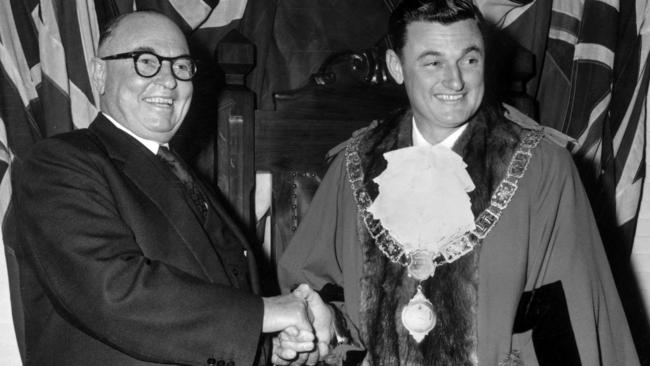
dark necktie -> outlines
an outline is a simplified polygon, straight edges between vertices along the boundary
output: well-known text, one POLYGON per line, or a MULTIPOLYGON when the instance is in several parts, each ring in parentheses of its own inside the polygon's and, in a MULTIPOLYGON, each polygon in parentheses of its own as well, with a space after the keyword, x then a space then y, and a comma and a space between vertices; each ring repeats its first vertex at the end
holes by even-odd
POLYGON ((183 184, 193 204, 200 214, 204 221, 207 217, 208 209, 208 204, 204 195, 198 186, 195 180, 180 158, 166 147, 161 145, 158 151, 157 156, 170 167, 171 170, 183 184))

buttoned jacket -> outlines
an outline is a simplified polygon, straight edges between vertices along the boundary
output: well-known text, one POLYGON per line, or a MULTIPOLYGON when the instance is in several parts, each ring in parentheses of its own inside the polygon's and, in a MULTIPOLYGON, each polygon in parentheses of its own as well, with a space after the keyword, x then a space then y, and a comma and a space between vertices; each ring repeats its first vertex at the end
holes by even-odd
POLYGON ((251 365, 256 357, 262 323, 263 307, 261 298, 249 291, 248 282, 254 274, 254 263, 241 233, 218 200, 207 191, 212 218, 216 225, 203 226, 184 196, 183 186, 160 160, 140 143, 99 115, 89 128, 59 135, 36 144, 14 174, 14 204, 18 233, 17 251, 20 265, 21 295, 25 308, 24 360, 26 365, 139 365, 162 364, 196 365, 217 364, 251 365))

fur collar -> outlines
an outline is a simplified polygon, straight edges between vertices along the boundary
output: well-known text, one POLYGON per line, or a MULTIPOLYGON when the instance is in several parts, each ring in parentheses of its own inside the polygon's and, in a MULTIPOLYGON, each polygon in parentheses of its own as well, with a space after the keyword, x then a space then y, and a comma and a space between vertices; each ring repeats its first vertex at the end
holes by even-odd
MULTIPOLYGON (((438 318, 438 323, 432 332, 418 345, 403 327, 400 318, 402 308, 416 292, 417 281, 409 278, 404 267, 390 262, 379 250, 361 222, 358 223, 358 233, 363 246, 364 260, 363 275, 361 281, 361 333, 369 353, 368 358, 372 365, 476 365, 476 298, 478 290, 477 266, 480 247, 453 263, 444 265, 437 269, 435 277, 422 283, 424 295, 432 302, 438 318)), ((462 156, 467 165, 467 169, 476 187, 470 194, 475 217, 489 205, 490 196, 505 174, 509 162, 520 140, 522 128, 504 119, 502 109, 484 107, 477 113, 454 146, 454 150, 462 156)), ((359 138, 358 151, 364 176, 363 184, 373 200, 378 192, 376 184, 371 181, 387 167, 382 153, 411 145, 411 111, 405 111, 366 129, 359 138)))

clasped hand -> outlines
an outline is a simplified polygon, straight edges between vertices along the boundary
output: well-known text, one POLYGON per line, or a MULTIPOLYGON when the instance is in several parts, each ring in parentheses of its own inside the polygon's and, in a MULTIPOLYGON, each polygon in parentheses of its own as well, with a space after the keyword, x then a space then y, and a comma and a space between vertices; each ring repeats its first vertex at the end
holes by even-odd
POLYGON ((272 363, 276 365, 314 365, 319 361, 323 361, 330 351, 330 341, 334 335, 333 326, 333 313, 329 306, 323 302, 319 295, 305 283, 296 288, 290 296, 294 296, 302 300, 305 306, 305 311, 309 322, 307 326, 300 324, 290 326, 282 330, 278 335, 273 338, 273 346, 272 363))

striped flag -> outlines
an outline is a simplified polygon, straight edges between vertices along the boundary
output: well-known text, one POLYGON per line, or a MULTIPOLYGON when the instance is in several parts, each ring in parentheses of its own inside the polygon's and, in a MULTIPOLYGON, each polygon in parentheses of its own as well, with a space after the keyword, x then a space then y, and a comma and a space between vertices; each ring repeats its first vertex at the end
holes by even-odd
MULTIPOLYGON (((227 8, 232 5, 233 1, 205 0, 135 0, 133 10, 155 10, 167 15, 174 20, 182 29, 187 35, 203 24, 218 3, 220 10, 216 14, 222 14, 227 12, 227 8)), ((244 1, 244 7, 246 2, 244 1)))
MULTIPOLYGON (((554 0, 547 2, 516 1, 529 7, 528 11, 518 14, 518 20, 510 17, 509 32, 536 54, 538 74, 528 91, 537 98, 539 105, 541 123, 558 129, 577 139, 578 143, 572 150, 591 201, 603 240, 637 345, 646 345, 650 340, 649 321, 650 305, 650 199, 646 197, 640 207, 646 168, 645 154, 647 97, 650 74, 648 55, 650 49, 648 0, 625 1, 615 0, 554 0), (636 286, 637 282, 645 302, 645 309, 636 286), (630 257, 637 277, 630 270, 630 257)), ((650 363, 650 351, 646 351, 647 347, 639 347, 639 353, 644 363, 650 363)), ((485 0, 486 3, 495 3, 502 11, 505 0, 485 0)), ((493 19, 507 18, 508 14, 492 11, 493 19)))
MULTIPOLYGON (((644 365, 650 364, 650 350, 645 345, 650 344, 650 327, 648 317, 650 317, 650 181, 646 179, 642 182, 638 177, 650 170, 642 142, 639 142, 627 153, 642 162, 638 170, 632 165, 626 164, 621 176, 628 180, 632 179, 635 185, 644 184, 640 189, 642 198, 639 209, 638 218, 638 223, 635 230, 631 232, 634 236, 631 259, 633 272, 640 294, 640 300, 638 306, 645 317, 646 322, 640 322, 638 333, 642 334, 639 343, 644 346, 639 347, 639 354, 644 365)), ((650 130, 646 126, 649 103, 647 96, 650 67, 650 6, 646 1, 638 6, 637 24, 640 25, 639 36, 640 45, 639 62, 642 67, 642 72, 639 78, 643 84, 636 88, 633 100, 625 114, 625 118, 633 121, 638 119, 637 134, 636 138, 646 142, 650 141, 650 130)), ((617 193, 617 195, 634 196, 625 192, 617 193)), ((624 141, 625 136, 619 140, 624 141)))
MULTIPOLYGON (((36 91, 32 84, 24 81, 22 77, 29 74, 29 67, 22 49, 19 35, 16 28, 11 8, 7 2, 1 2, 0 7, 0 217, 4 218, 9 202, 11 191, 9 176, 9 168, 12 156, 5 126, 9 127, 15 137, 13 142, 29 145, 39 137, 39 133, 28 108, 32 98, 36 98, 36 91)), ((14 315, 11 304, 16 298, 16 290, 19 289, 16 253, 11 246, 3 246, 4 250, 0 251, 0 363, 13 366, 21 365, 17 333, 15 329, 23 329, 19 323, 14 329, 14 315)), ((15 319, 20 323, 21 315, 17 313, 15 319)))
POLYGON ((552 113, 541 117, 542 123, 554 124, 560 121, 559 129, 578 139, 579 144, 573 152, 589 194, 614 271, 629 265, 644 175, 645 117, 645 103, 648 86, 648 75, 644 70, 648 52, 642 53, 640 30, 643 13, 637 16, 637 8, 644 8, 645 0, 635 2, 612 0, 557 1, 553 3, 548 42, 548 56, 565 79, 568 85, 541 82, 540 91, 540 110, 552 113), (559 87, 565 87, 565 108, 557 108, 559 87))
POLYGON ((40 17, 33 18, 38 30, 38 44, 41 57, 40 64, 42 77, 39 89, 44 114, 48 118, 43 124, 45 137, 77 128, 86 127, 98 112, 90 81, 88 66, 95 55, 99 34, 95 11, 93 2, 56 0, 41 0, 40 5, 40 17))
POLYGON ((644 174, 645 112, 644 105, 647 93, 648 74, 644 71, 647 55, 641 44, 640 29, 643 19, 646 0, 631 1, 609 0, 555 0, 551 2, 515 1, 510 9, 503 7, 508 1, 484 0, 488 7, 492 2, 494 6, 489 13, 493 19, 507 19, 509 32, 537 55, 537 77, 530 84, 535 88, 528 90, 539 102, 539 119, 542 124, 553 127, 576 139, 578 143, 572 150, 589 195, 603 236, 610 260, 629 260, 635 228, 644 174), (519 8, 527 8, 525 12, 514 12, 515 2, 519 8))
POLYGON ((0 2, 0 216, 3 220, 2 240, 6 256, 0 259, 0 364, 10 366, 22 364, 19 351, 24 344, 24 329, 17 260, 14 248, 20 244, 15 241, 15 229, 6 213, 10 204, 11 189, 10 176, 11 165, 17 161, 41 138, 68 131, 75 127, 84 127, 96 116, 95 98, 89 80, 87 66, 91 57, 95 55, 98 32, 93 2, 53 0, 12 0, 0 2))

